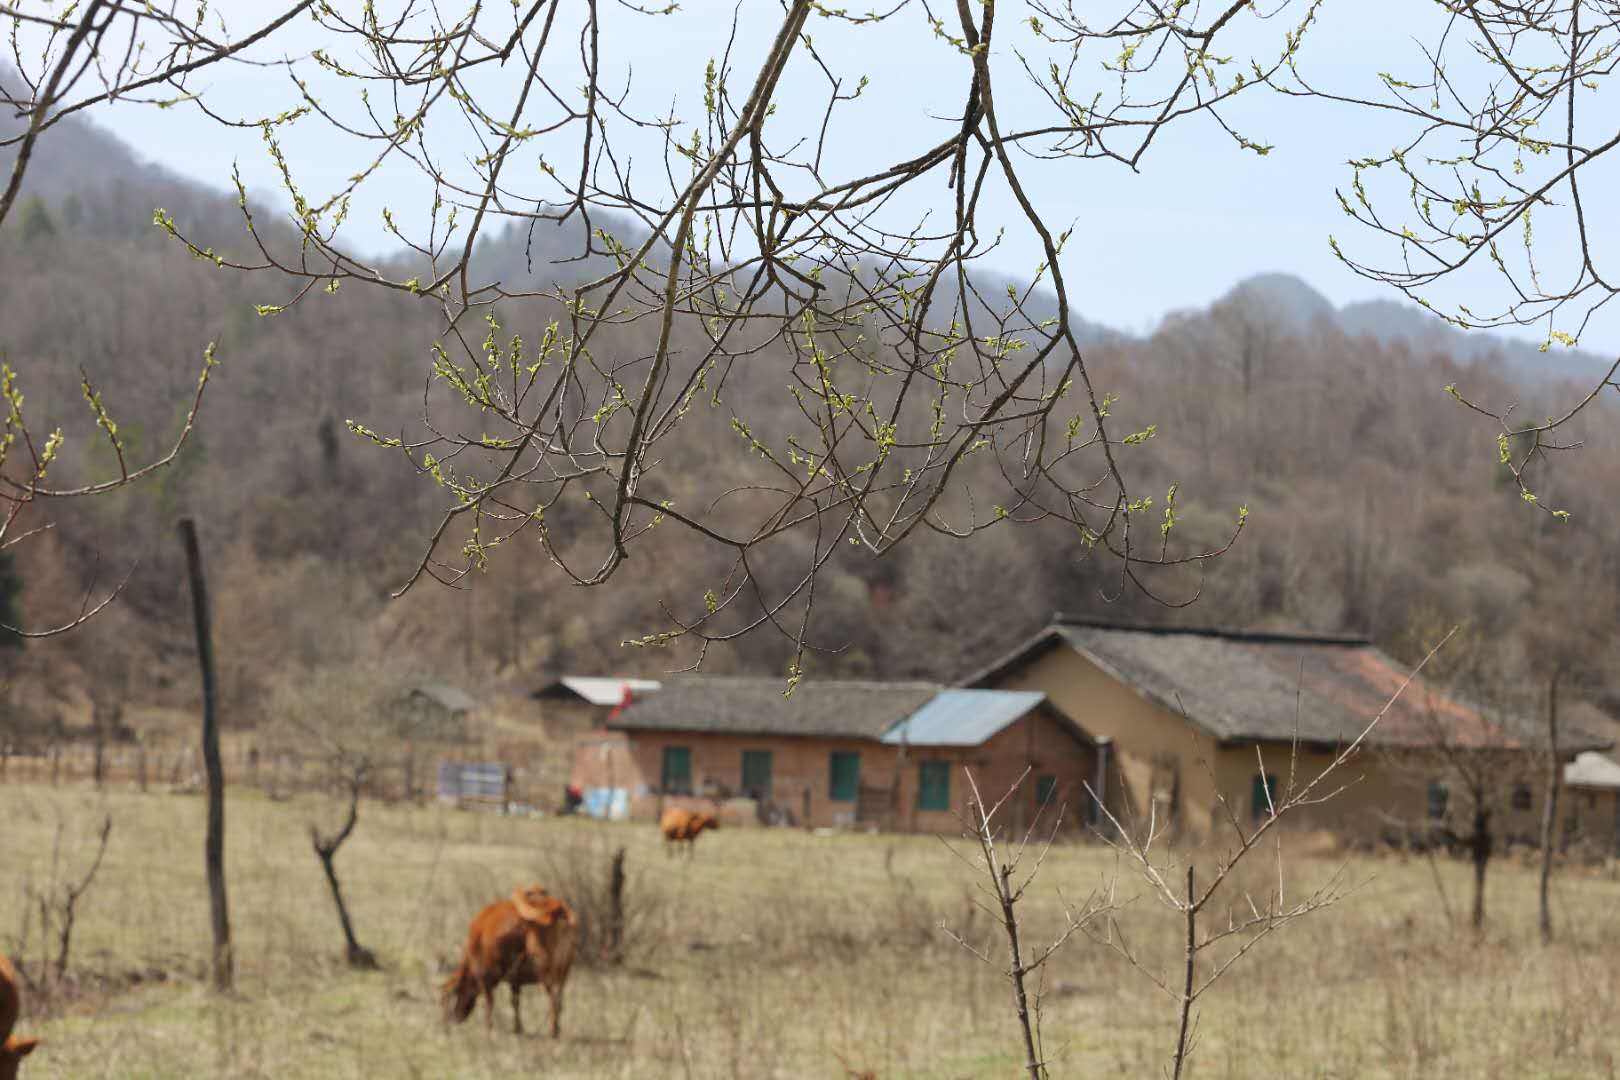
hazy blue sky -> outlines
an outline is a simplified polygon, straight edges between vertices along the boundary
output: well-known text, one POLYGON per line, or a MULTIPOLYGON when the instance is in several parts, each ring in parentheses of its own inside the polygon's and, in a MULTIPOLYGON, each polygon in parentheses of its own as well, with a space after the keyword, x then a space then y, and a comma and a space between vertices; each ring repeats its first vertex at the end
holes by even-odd
MULTIPOLYGON (((1352 274, 1331 256, 1329 232, 1354 253, 1371 254, 1375 248, 1338 207, 1333 188, 1348 183, 1347 158, 1386 153, 1407 132, 1384 114, 1286 98, 1261 88, 1228 113, 1248 135, 1276 146, 1267 157, 1246 152, 1206 119, 1197 118, 1164 132, 1136 174, 1112 162, 1028 162, 1033 193, 1054 226, 1076 226, 1064 262, 1081 315, 1126 330, 1145 331, 1169 310, 1206 304, 1245 276, 1268 270, 1294 273, 1338 303, 1395 294, 1352 274)), ((920 6, 880 29, 851 30, 818 18, 808 27, 818 47, 851 81, 864 72, 872 81, 861 102, 842 113, 837 174, 847 175, 908 155, 941 139, 961 109, 969 74, 965 58, 931 34, 920 6)), ((651 18, 605 3, 602 46, 610 87, 634 71, 632 98, 644 112, 669 110, 693 121, 700 119, 704 64, 725 46, 732 7, 695 0, 672 18, 651 18)), ((1300 67, 1319 84, 1371 96, 1379 93, 1378 71, 1422 71, 1415 37, 1432 37, 1435 5, 1412 0, 1328 0, 1302 51, 1300 67)), ((191 109, 162 110, 125 105, 96 116, 149 159, 211 184, 225 184, 234 158, 254 190, 272 191, 279 183, 257 132, 224 131, 191 109)), ((1051 111, 1020 70, 1014 50, 1035 49, 1022 4, 1001 0, 994 56, 1000 114, 1014 123, 1035 123, 1051 111)), ((381 175, 355 213, 347 238, 357 247, 375 252, 388 246, 379 211, 384 202, 404 221, 421 221, 425 190, 419 177, 400 171, 381 175)), ((352 144, 316 123, 302 122, 285 139, 289 156, 315 193, 330 189, 366 159, 352 144)), ((248 117, 294 105, 283 72, 233 70, 202 83, 212 108, 248 117)), ((742 96, 779 17, 779 5, 746 0, 733 56, 735 92, 742 96)), ((820 117, 819 73, 805 61, 798 65, 771 131, 782 135, 820 117)), ((1296 2, 1271 21, 1256 23, 1224 49, 1240 63, 1272 53, 1303 10, 1296 2)), ((1009 274, 1027 273, 1039 258, 1033 237, 1015 229, 994 264, 1009 274)), ((623 135, 638 176, 663 181, 662 154, 657 141, 623 135)), ((462 128, 446 121, 433 134, 443 160, 480 152, 462 128)), ((1620 331, 1612 319, 1588 332, 1584 346, 1620 348, 1620 331)), ((980 220, 988 224, 1014 220, 1010 199, 998 189, 980 220)), ((1542 260, 1551 267, 1574 252, 1567 239, 1550 234, 1542 260)), ((234 27, 248 25, 258 4, 236 0, 224 4, 234 27)), ((321 41, 303 25, 274 55, 312 47, 321 41)), ((505 114, 509 77, 497 73, 486 84, 505 114)), ((1475 278, 1473 299, 1502 300, 1497 282, 1475 278)), ((1107 88, 1100 54, 1089 57, 1091 86, 1107 88)), ((567 162, 571 142, 547 151, 549 161, 567 162)), ((937 190, 941 212, 949 205, 942 179, 937 190)), ((1084 10, 1119 6, 1080 2, 1084 10)), ((1457 296, 1437 288, 1438 301, 1457 296)))

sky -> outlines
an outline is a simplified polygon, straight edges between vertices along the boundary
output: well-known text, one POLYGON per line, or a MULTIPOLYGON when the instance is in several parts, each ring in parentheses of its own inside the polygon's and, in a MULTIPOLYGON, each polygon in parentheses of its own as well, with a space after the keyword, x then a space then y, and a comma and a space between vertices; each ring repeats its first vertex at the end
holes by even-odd
MULTIPOLYGON (((1246 135, 1275 148, 1263 157, 1240 148, 1208 119, 1194 118, 1166 130, 1135 172, 1118 163, 1069 160, 1025 163, 1031 196, 1053 225, 1076 230, 1063 258, 1073 301, 1086 319, 1131 332, 1147 332, 1169 311, 1207 305, 1244 277, 1273 270, 1297 275, 1337 304, 1397 296, 1389 287, 1358 277, 1332 256, 1328 235, 1359 256, 1380 250, 1340 209, 1334 190, 1349 183, 1347 159, 1387 153, 1407 133, 1385 113, 1292 99, 1261 89, 1240 97, 1227 115, 1246 135)), ((928 28, 925 7, 915 4, 879 28, 852 28, 818 17, 807 27, 824 60, 851 84, 863 73, 871 80, 860 99, 835 113, 834 174, 855 176, 939 142, 961 111, 968 79, 967 60, 928 28)), ((641 113, 670 112, 690 121, 701 120, 705 63, 726 49, 734 9, 708 0, 690 0, 674 16, 652 17, 604 3, 601 45, 607 86, 626 88, 641 113)), ((1379 71, 1422 71, 1418 39, 1433 39, 1436 5, 1410 0, 1326 0, 1300 52, 1299 65, 1320 86, 1377 97, 1379 71)), ((213 186, 226 186, 235 161, 252 189, 274 199, 280 181, 257 131, 223 129, 194 109, 125 104, 96 110, 94 117, 151 161, 213 186)), ((992 59, 1000 115, 1011 125, 1039 124, 1052 110, 1020 69, 1020 53, 1045 66, 1022 2, 1001 0, 992 59)), ((403 169, 379 173, 358 201, 343 238, 358 250, 376 254, 395 246, 381 222, 384 204, 409 228, 424 221, 429 193, 420 175, 403 169)), ((367 148, 317 121, 301 121, 284 134, 286 153, 309 193, 331 191, 367 160, 367 148)), ((284 70, 215 68, 197 87, 214 112, 252 118, 296 105, 284 70)), ((768 129, 781 143, 819 124, 826 80, 801 50, 768 129)), ((743 95, 781 17, 778 4, 748 0, 740 7, 732 52, 734 93, 743 95)), ((1016 208, 1005 188, 993 188, 981 217, 986 224, 1013 224, 989 267, 1014 276, 1028 274, 1041 257, 1034 235, 1017 228, 1016 208)), ((1225 49, 1238 65, 1273 54, 1304 11, 1297 0, 1269 19, 1251 19, 1225 49)), ((663 146, 648 133, 622 125, 616 135, 625 163, 656 188, 664 182, 663 146)), ((466 128, 448 116, 430 131, 441 162, 465 161, 482 152, 466 128)), ((1478 310, 1504 299, 1494 275, 1434 290, 1435 301, 1465 299, 1478 310)), ((258 59, 295 55, 332 42, 303 20, 258 59)), ((1612 317, 1591 326, 1581 343, 1588 348, 1620 350, 1620 328, 1612 317)), ((490 69, 484 85, 497 115, 505 115, 514 72, 490 69)), ((245 0, 215 2, 234 28, 249 26, 267 5, 245 0)), ((1543 266, 1556 266, 1576 253, 1567 236, 1540 233, 1543 266)), ((323 103, 354 105, 351 90, 310 79, 323 103)), ((1087 88, 1108 89, 1099 53, 1082 57, 1087 88)), ((947 212, 949 195, 940 181, 936 208, 912 197, 901 210, 947 212)), ((566 171, 574 142, 546 145, 547 159, 566 171)), ((566 83, 577 54, 558 49, 558 81, 566 83)), ((546 116, 542 102, 525 122, 546 116)), ((1084 3, 1087 12, 1116 5, 1084 3)), ((933 4, 942 18, 954 8, 933 4)))

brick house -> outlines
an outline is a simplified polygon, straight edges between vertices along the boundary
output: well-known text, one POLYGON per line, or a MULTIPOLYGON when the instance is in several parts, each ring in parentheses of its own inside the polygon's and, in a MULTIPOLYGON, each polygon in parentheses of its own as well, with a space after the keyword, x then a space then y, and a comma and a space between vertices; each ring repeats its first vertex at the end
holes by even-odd
POLYGON ((1084 785, 1101 777, 1106 749, 1052 703, 1044 692, 949 688, 933 683, 805 680, 785 699, 782 678, 688 676, 666 682, 658 693, 633 704, 576 742, 574 782, 585 790, 587 811, 597 816, 651 820, 669 805, 722 806, 725 816, 754 815, 762 820, 810 826, 867 826, 909 831, 955 831, 970 794, 962 766, 971 770, 986 799, 998 798, 1028 769, 1029 777, 1008 808, 1011 825, 1029 822, 1040 805, 1067 806, 1066 820, 1077 825, 1086 815, 1084 785))

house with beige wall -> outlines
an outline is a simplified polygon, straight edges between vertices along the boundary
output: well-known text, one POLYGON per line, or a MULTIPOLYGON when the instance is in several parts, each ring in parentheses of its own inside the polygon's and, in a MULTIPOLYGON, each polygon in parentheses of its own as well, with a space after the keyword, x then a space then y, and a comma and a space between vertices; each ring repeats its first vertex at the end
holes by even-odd
MULTIPOLYGON (((1130 625, 1059 616, 1051 625, 964 682, 966 686, 1037 692, 1107 749, 1107 803, 1125 828, 1141 828, 1148 820, 1203 835, 1232 815, 1243 825, 1262 819, 1293 782, 1296 791, 1322 773, 1338 753, 1366 731, 1361 747, 1323 789, 1334 797, 1300 810, 1298 822, 1371 839, 1410 836, 1445 822, 1458 805, 1447 782, 1447 761, 1485 762, 1506 790, 1495 826, 1501 837, 1535 836, 1540 820, 1547 742, 1534 723, 1488 714, 1417 679, 1400 692, 1410 672, 1366 639, 1344 636, 1130 625)), ((1579 731, 1560 738, 1561 759, 1608 745, 1579 731)))
POLYGON ((713 807, 771 822, 819 827, 875 827, 906 831, 958 831, 969 800, 968 770, 987 800, 997 799, 1023 777, 1025 781, 1005 810, 1013 826, 1032 822, 1039 811, 1078 829, 1087 818, 1084 787, 1100 778, 1100 745, 1041 691, 952 688, 936 683, 803 680, 788 697, 781 678, 685 676, 666 681, 659 692, 635 703, 576 740, 573 782, 584 790, 587 813, 653 821, 669 806, 713 807))

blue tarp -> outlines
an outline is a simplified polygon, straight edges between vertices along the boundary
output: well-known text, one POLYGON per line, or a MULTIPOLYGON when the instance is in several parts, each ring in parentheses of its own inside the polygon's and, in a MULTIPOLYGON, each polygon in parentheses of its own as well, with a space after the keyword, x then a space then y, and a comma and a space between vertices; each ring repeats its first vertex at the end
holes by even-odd
POLYGON ((584 789, 583 810, 589 816, 595 818, 604 818, 610 820, 628 820, 630 793, 624 788, 593 787, 584 789))

